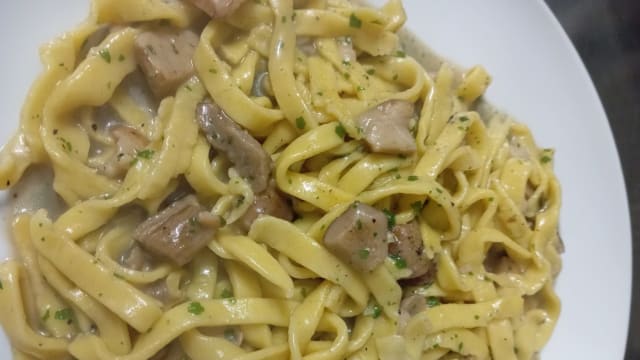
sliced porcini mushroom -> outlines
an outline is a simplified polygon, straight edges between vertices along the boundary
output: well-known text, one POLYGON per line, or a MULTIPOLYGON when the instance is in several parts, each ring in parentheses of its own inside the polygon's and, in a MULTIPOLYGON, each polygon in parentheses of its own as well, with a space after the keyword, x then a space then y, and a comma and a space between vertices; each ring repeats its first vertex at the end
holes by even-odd
POLYGON ((410 121, 414 116, 414 107, 412 103, 402 100, 388 100, 370 109, 359 115, 356 119, 356 124, 361 131, 364 139, 372 151, 377 153, 398 154, 412 154, 417 150, 415 140, 409 130, 410 121))
POLYGON ((324 236, 324 244, 327 249, 343 261, 355 269, 363 272, 372 271, 384 262, 388 253, 387 246, 387 217, 383 212, 371 206, 357 202, 349 206, 346 211, 334 220, 328 228, 324 236))
POLYGON ((255 220, 262 215, 268 215, 280 218, 287 221, 292 221, 294 216, 293 212, 290 205, 282 195, 277 190, 274 184, 270 184, 270 186, 263 192, 254 196, 254 201, 241 218, 237 220, 237 223, 243 231, 248 232, 248 231, 255 220))
POLYGON ((415 294, 413 294, 406 297, 401 301, 400 308, 400 312, 398 320, 398 330, 401 334, 412 317, 421 312, 427 308, 426 301, 425 297, 415 294))
POLYGON ((147 271, 153 267, 154 261, 153 257, 135 242, 129 249, 122 254, 119 260, 120 264, 130 269, 138 271, 147 271))
POLYGON ((150 31, 145 31, 137 35, 135 41, 135 53, 136 59, 146 77, 153 92, 157 97, 162 98, 171 94, 195 72, 192 60, 199 38, 193 31, 186 29, 180 30, 164 27, 150 31))
POLYGON ((419 226, 416 220, 409 223, 394 226, 392 230, 394 237, 394 241, 389 244, 389 254, 404 259, 408 269, 412 271, 408 278, 417 278, 427 273, 433 265, 432 261, 428 257, 424 250, 424 246, 419 226))
POLYGON ((196 117, 201 130, 205 133, 207 139, 214 149, 225 154, 232 163, 240 176, 248 180, 255 194, 260 193, 266 189, 269 182, 272 163, 270 156, 265 152, 260 143, 234 121, 216 104, 204 102, 198 105, 196 109, 196 117))
POLYGON ((246 0, 190 0, 188 1, 206 13, 212 18, 221 18, 227 16, 231 14, 241 6, 246 0))
POLYGON ((220 225, 220 219, 208 212, 198 202, 195 196, 189 195, 177 201, 142 223, 135 229, 133 237, 144 249, 157 256, 170 260, 178 265, 182 266, 191 261, 195 255, 207 245, 212 239, 216 230, 220 225))
POLYGON ((148 143, 148 139, 144 135, 134 128, 126 125, 115 125, 110 128, 110 133, 115 141, 117 148, 116 153, 105 163, 98 170, 107 176, 112 178, 121 177, 128 170, 135 159, 138 152, 146 147, 148 143))

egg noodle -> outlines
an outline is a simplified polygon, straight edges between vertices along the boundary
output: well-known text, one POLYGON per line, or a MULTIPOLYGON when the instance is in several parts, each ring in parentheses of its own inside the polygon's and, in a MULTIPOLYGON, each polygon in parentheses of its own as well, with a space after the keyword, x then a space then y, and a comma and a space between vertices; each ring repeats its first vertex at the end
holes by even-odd
POLYGON ((391 0, 378 10, 339 0, 248 0, 230 16, 212 19, 186 1, 140 0, 93 0, 89 20, 41 49, 44 70, 32 86, 23 109, 19 129, 0 156, 0 185, 13 188, 33 166, 52 169, 52 188, 66 206, 59 215, 45 209, 17 212, 11 227, 17 257, 0 265, 0 318, 16 359, 285 359, 534 359, 550 338, 561 308, 552 284, 560 269, 561 241, 557 232, 561 190, 552 170, 553 151, 537 147, 527 127, 488 107, 481 98, 491 78, 480 65, 462 73, 442 60, 425 67, 402 46, 398 32, 407 18, 399 0, 391 0), (386 212, 390 225, 418 222, 425 256, 435 264, 431 280, 409 284, 403 260, 391 256, 372 271, 358 271, 324 245, 324 234, 333 221, 358 202, 386 212), (127 267, 120 258, 135 242, 131 234, 145 218, 160 211, 162 202, 179 187, 184 180, 207 210, 225 221, 205 247, 183 267, 163 258, 140 270, 127 267), (256 195, 247 179, 239 174, 223 152, 214 151, 195 119, 197 105, 211 100, 258 141, 274 162, 273 179, 296 213, 292 222, 267 215, 258 217, 246 233, 233 225, 245 213, 256 195), (193 56, 194 74, 152 109, 135 98, 129 79, 139 73, 134 48, 137 35, 151 26, 194 29, 200 36, 193 56), (366 146, 356 117, 390 99, 409 102, 417 109, 409 127, 416 147, 410 155, 377 153, 366 146), (110 108, 125 125, 144 135, 148 142, 144 151, 138 151, 121 179, 98 171, 116 145, 107 132, 95 129, 98 109, 110 108), (87 51, 81 50, 106 23, 109 31, 87 51), (419 311, 403 309, 403 298, 420 298, 419 311), (173 302, 162 301, 148 289, 157 284, 173 302), (255 94, 255 83, 262 74, 269 74, 262 93, 255 94), (343 46, 352 47, 355 57, 344 56, 343 46), (313 51, 303 51, 303 41, 313 45, 313 51), (94 152, 95 143, 107 151, 94 152))

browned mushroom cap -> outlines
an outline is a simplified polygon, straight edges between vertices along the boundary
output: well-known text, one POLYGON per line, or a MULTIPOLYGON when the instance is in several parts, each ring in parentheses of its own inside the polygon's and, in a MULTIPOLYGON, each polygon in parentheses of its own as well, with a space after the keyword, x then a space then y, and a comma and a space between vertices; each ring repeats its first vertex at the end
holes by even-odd
POLYGON ((334 220, 328 228, 324 236, 324 244, 328 250, 355 269, 364 272, 373 270, 383 263, 388 253, 386 240, 387 228, 387 219, 384 213, 371 206, 357 202, 350 206, 344 213, 334 220))
POLYGON ((149 218, 138 226, 134 232, 133 237, 144 248, 153 254, 168 259, 181 266, 191 261, 195 255, 211 241, 220 223, 219 218, 210 214, 199 204, 195 196, 189 195, 177 201, 157 214, 149 218))
POLYGON ((424 247, 422 237, 418 223, 415 220, 409 223, 401 225, 395 225, 392 230, 396 240, 389 244, 389 253, 406 260, 407 268, 411 270, 411 274, 408 278, 414 278, 419 277, 428 272, 433 265, 431 260, 429 259, 424 251, 424 247))
POLYGON ((269 155, 265 152, 260 143, 228 116, 218 105, 204 102, 198 105, 196 109, 196 117, 201 129, 214 149, 223 152, 232 163, 240 176, 248 180, 256 194, 266 190, 269 181, 272 163, 269 155))
POLYGON ((135 53, 136 59, 146 77, 153 92, 157 97, 161 98, 174 93, 176 89, 194 73, 192 59, 199 40, 198 36, 190 30, 178 30, 164 27, 156 30, 142 32, 135 38, 135 53))
POLYGON ((199 8, 213 18, 219 18, 224 17, 234 12, 245 0, 189 0, 192 4, 199 8))
POLYGON ((273 182, 265 191, 254 196, 254 201, 244 214, 237 222, 240 226, 240 228, 246 232, 248 231, 254 221, 261 215, 270 215, 288 221, 292 221, 294 216, 293 212, 289 204, 286 200, 277 190, 273 182))
POLYGON ((401 100, 389 100, 380 104, 374 108, 370 109, 359 115, 356 119, 357 126, 362 130, 363 137, 373 152, 393 154, 410 154, 416 152, 416 147, 415 140, 409 130, 409 125, 410 121, 414 116, 414 107, 412 103, 401 100))

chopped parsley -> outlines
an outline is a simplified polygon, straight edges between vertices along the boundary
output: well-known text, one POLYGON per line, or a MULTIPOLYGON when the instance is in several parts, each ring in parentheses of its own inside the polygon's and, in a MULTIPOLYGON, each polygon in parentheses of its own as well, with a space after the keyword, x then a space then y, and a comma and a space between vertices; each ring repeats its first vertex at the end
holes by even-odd
POLYGON ((58 137, 58 139, 61 143, 63 149, 68 152, 71 152, 73 149, 72 145, 70 141, 62 137, 58 137))
POLYGON ((300 116, 301 117, 296 118, 295 123, 296 121, 296 127, 299 129, 304 129, 306 127, 306 123, 304 117, 300 116))
POLYGON ((479 318, 481 317, 477 314, 473 316, 475 317, 474 318, 477 320, 481 319, 479 318))
POLYGON ((3 285, 1 280, 0 282, 0 290, 4 289, 3 288, 3 285))
POLYGON ((73 311, 69 308, 64 308, 55 312, 54 317, 56 320, 60 320, 67 321, 72 319, 73 315, 73 311))
POLYGON ((369 257, 370 253, 370 250, 367 248, 363 248, 358 251, 359 258, 365 260, 369 257))
POLYGON ((411 181, 416 181, 420 178, 417 177, 419 176, 412 175, 408 176, 408 180, 411 181))
POLYGON ((395 214, 389 210, 387 209, 383 209, 383 211, 387 218, 387 223, 389 231, 390 230, 396 225, 396 221, 395 214))
POLYGON ((540 159, 541 163, 545 164, 551 161, 552 160, 550 156, 546 155, 543 155, 540 159))
POLYGON ((441 304, 440 300, 436 297, 432 296, 430 296, 426 298, 426 303, 429 308, 431 308, 437 306, 441 304))
POLYGON ((344 138, 346 135, 346 131, 342 124, 338 124, 335 128, 335 132, 340 138, 344 138))
POLYGON ((188 306, 188 312, 195 315, 199 315, 204 312, 204 307, 198 302, 191 302, 188 306))
POLYGON ((459 342, 458 350, 459 352, 462 351, 464 343, 463 345, 462 341, 460 344, 459 342))
POLYGON ((357 28, 361 28, 362 24, 362 21, 353 13, 352 12, 349 19, 349 23, 350 27, 357 28))
POLYGON ((369 69, 365 72, 369 75, 374 75, 375 73, 375 69, 371 68, 372 69, 369 69))
POLYGON ((423 205, 422 201, 417 201, 412 203, 411 202, 411 207, 415 215, 419 215, 421 213, 423 206, 423 205))
POLYGON ((393 261, 396 268, 399 269, 403 269, 407 268, 407 263, 405 259, 399 255, 393 254, 392 254, 388 256, 393 261))
POLYGON ((458 119, 462 122, 465 122, 469 120, 469 118, 465 116, 462 116, 458 119))
POLYGON ((227 298, 232 298, 233 296, 232 292, 228 289, 224 288, 220 295, 221 298, 229 299, 227 298))
POLYGON ((357 219, 356 222, 356 226, 357 230, 362 230, 363 227, 361 219, 357 219))
POLYGON ((406 53, 404 51, 400 50, 398 50, 397 52, 396 50, 395 56, 398 57, 402 58, 406 57, 406 53))
POLYGON ((370 316, 375 319, 379 317, 382 313, 382 309, 379 305, 374 303, 375 304, 370 304, 364 312, 364 315, 370 316))
POLYGON ((122 62, 125 60, 125 56, 122 54, 120 54, 118 58, 119 61, 122 62))
POLYGON ((105 62, 110 63, 111 63, 111 55, 108 49, 103 49, 99 51, 100 58, 101 57, 105 62))
POLYGON ((147 159, 151 159, 153 156, 155 152, 154 150, 150 149, 143 149, 145 150, 137 151, 136 153, 136 157, 138 158, 147 159))

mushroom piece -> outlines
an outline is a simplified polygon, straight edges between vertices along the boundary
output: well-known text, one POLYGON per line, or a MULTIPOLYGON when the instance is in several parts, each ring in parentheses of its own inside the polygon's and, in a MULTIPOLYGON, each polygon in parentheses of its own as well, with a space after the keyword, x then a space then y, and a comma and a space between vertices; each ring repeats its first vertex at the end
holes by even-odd
POLYGON ((411 120, 414 116, 414 107, 412 103, 402 100, 388 100, 361 114, 356 118, 356 123, 359 129, 361 129, 363 137, 373 152, 392 154, 412 154, 417 150, 415 140, 409 130, 409 125, 411 120))
POLYGON ((254 196, 254 201, 241 218, 237 220, 237 224, 247 233, 253 223, 260 215, 269 215, 288 221, 292 221, 294 217, 293 212, 289 204, 286 200, 277 190, 274 184, 270 184, 270 186, 263 192, 254 196))
POLYGON ((138 151, 146 147, 148 143, 148 139, 144 135, 134 128, 124 125, 115 125, 110 128, 110 132, 116 143, 117 149, 116 153, 105 163, 97 169, 107 176, 114 178, 122 176, 130 167, 136 156, 138 151))
POLYGON ((176 89, 194 73, 194 68, 192 60, 199 38, 193 31, 187 29, 183 30, 177 30, 166 28, 142 32, 135 37, 135 53, 136 59, 146 77, 153 92, 157 97, 161 98, 173 93, 176 89))
POLYGON ((245 0, 189 0, 191 3, 206 13, 212 18, 219 18, 227 16, 234 12, 243 4, 245 0))
POLYGON ((373 207, 356 201, 341 215, 334 220, 328 228, 324 236, 324 244, 328 250, 355 269, 363 272, 372 271, 384 262, 388 253, 386 238, 387 238, 387 219, 384 213, 373 207))
POLYGON ((223 152, 232 163, 240 176, 248 180, 255 194, 261 193, 267 188, 269 181, 272 164, 269 154, 265 152, 260 143, 228 116, 218 105, 204 101, 196 107, 196 117, 201 129, 205 134, 207 139, 214 149, 223 152))
POLYGON ((425 274, 433 267, 433 263, 424 251, 424 246, 420 229, 418 224, 415 220, 409 223, 394 226, 392 230, 395 240, 389 244, 389 254, 400 257, 406 261, 407 268, 411 270, 411 274, 408 278, 416 278, 425 274))
POLYGON ((181 266, 191 261, 196 254, 207 245, 214 235, 216 230, 220 225, 220 219, 205 210, 198 202, 195 196, 191 195, 183 198, 140 224, 134 231, 133 238, 145 249, 155 255, 168 259, 181 266))
POLYGON ((425 297, 416 294, 412 294, 401 301, 400 308, 400 313, 398 319, 398 332, 401 333, 405 330, 404 329, 412 317, 421 312, 427 308, 426 301, 425 297))

